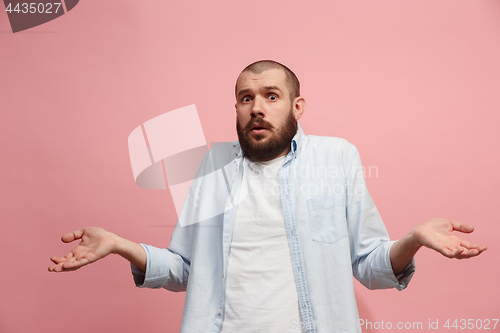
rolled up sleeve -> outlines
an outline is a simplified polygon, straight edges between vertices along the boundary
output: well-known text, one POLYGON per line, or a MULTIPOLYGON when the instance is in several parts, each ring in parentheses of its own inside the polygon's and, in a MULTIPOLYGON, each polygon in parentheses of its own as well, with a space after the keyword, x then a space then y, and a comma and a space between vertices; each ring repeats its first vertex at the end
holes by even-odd
POLYGON ((163 288, 173 291, 185 291, 189 274, 189 265, 180 255, 175 253, 168 249, 158 248, 150 245, 140 244, 146 252, 147 258, 146 273, 131 264, 131 269, 136 286, 142 288, 150 288, 154 289, 163 288))

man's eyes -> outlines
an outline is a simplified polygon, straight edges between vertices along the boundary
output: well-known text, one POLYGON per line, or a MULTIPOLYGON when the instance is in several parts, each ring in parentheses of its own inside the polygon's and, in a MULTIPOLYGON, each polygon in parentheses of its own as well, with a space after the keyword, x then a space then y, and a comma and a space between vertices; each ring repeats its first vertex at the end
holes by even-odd
MULTIPOLYGON (((267 96, 268 100, 273 101, 277 100, 278 98, 278 96, 276 94, 272 93, 267 96)), ((252 101, 253 99, 253 97, 249 96, 245 96, 240 100, 244 103, 247 103, 252 101)))

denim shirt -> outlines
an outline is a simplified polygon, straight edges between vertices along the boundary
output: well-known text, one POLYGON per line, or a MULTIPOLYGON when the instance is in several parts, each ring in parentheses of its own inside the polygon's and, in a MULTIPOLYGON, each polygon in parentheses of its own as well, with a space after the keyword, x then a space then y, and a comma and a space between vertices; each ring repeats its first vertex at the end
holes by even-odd
MULTIPOLYGON (((283 331, 294 329, 298 332, 316 333, 331 332, 361 332, 353 286, 353 276, 368 289, 395 288, 399 290, 405 289, 415 271, 414 258, 398 277, 394 275, 389 257, 392 244, 378 211, 367 190, 359 154, 355 146, 340 138, 305 135, 299 125, 279 173, 280 194, 294 277, 297 290, 301 322, 292 322, 283 331)), ((168 248, 162 249, 142 244, 147 254, 147 268, 145 273, 133 266, 132 271, 137 287, 164 288, 173 291, 186 291, 186 295, 181 332, 219 332, 223 318, 225 295, 225 274, 237 204, 246 197, 241 185, 243 177, 243 154, 238 142, 217 144, 205 154, 185 201, 168 248)))

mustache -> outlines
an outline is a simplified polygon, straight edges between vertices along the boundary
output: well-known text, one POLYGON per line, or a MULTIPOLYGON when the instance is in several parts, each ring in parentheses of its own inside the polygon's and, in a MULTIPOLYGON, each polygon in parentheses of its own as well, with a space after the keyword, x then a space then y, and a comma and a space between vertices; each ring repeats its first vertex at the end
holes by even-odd
POLYGON ((273 129, 274 127, 268 122, 261 117, 259 116, 250 121, 248 123, 244 128, 243 130, 247 132, 250 132, 253 126, 258 123, 261 126, 267 129, 273 129))

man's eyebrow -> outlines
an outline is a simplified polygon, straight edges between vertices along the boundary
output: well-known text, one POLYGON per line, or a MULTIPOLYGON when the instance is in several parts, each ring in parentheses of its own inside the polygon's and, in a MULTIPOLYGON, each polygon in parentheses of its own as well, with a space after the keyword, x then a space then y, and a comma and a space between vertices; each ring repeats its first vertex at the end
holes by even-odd
MULTIPOLYGON (((272 90, 276 90, 280 92, 281 92, 281 89, 277 86, 266 86, 265 88, 264 86, 262 90, 267 91, 272 90)), ((251 91, 249 90, 251 89, 244 89, 240 91, 239 91, 237 96, 239 97, 240 95, 245 94, 251 91)))
POLYGON ((263 88, 265 89, 263 90, 277 90, 281 92, 280 88, 277 86, 268 86, 263 88))
POLYGON ((244 89, 240 91, 239 91, 237 96, 239 97, 241 95, 249 92, 251 90, 249 89, 244 89))

